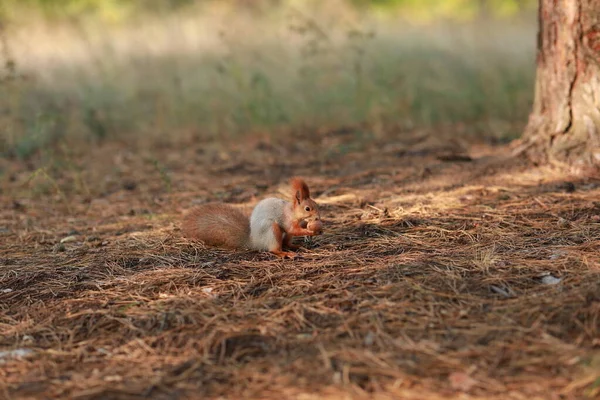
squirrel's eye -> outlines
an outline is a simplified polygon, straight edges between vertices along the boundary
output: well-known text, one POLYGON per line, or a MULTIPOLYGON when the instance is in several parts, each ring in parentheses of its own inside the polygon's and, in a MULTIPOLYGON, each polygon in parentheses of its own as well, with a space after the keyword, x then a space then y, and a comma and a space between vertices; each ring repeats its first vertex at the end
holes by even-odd
POLYGON ((305 211, 309 212, 310 210, 311 212, 311 208, 308 206, 306 206, 305 209, 305 211))

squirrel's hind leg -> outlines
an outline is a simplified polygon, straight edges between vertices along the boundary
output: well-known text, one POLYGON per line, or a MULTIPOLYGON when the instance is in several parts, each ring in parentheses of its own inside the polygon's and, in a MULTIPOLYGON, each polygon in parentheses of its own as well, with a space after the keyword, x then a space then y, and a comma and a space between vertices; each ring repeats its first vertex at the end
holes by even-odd
POLYGON ((283 251, 284 240, 287 242, 289 236, 287 234, 285 240, 284 238, 284 234, 281 228, 275 221, 272 225, 272 228, 275 240, 271 245, 269 249, 270 252, 282 258, 286 258, 287 257, 292 259, 296 257, 296 253, 283 251))
POLYGON ((293 244, 292 242, 293 236, 288 234, 285 234, 283 238, 283 247, 292 250, 297 250, 301 248, 301 246, 293 244))

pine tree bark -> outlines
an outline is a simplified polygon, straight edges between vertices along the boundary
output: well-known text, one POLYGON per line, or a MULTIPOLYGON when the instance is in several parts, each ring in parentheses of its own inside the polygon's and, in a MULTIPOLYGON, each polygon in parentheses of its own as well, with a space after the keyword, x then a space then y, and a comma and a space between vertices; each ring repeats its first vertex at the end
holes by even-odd
POLYGON ((539 0, 539 25, 537 57, 537 69, 534 104, 523 137, 521 149, 536 163, 559 163, 583 167, 600 167, 600 0, 539 0))

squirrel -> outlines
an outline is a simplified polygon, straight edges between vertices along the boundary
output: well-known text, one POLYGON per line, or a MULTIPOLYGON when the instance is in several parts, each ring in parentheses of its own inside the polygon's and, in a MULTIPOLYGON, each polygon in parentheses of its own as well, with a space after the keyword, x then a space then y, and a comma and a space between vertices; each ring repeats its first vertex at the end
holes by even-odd
POLYGON ((260 251, 268 251, 282 258, 295 258, 296 253, 289 251, 284 251, 284 247, 291 250, 296 250, 300 247, 291 243, 294 236, 314 236, 322 233, 322 223, 318 205, 310 196, 308 185, 301 178, 292 178, 290 182, 292 190, 291 202, 281 199, 272 197, 261 200, 254 208, 249 219, 244 213, 230 205, 219 203, 210 203, 194 208, 183 218, 182 231, 187 238, 201 241, 205 244, 218 247, 236 249, 247 248, 260 251))

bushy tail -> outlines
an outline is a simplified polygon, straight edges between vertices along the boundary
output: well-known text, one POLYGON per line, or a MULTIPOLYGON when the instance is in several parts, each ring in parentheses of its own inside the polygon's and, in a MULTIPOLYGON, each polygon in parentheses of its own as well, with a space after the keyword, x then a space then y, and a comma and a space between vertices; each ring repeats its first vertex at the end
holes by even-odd
POLYGON ((226 248, 243 248, 249 246, 250 232, 249 218, 236 208, 226 204, 205 204, 192 209, 184 218, 182 225, 182 231, 187 238, 201 241, 208 245, 226 248))

